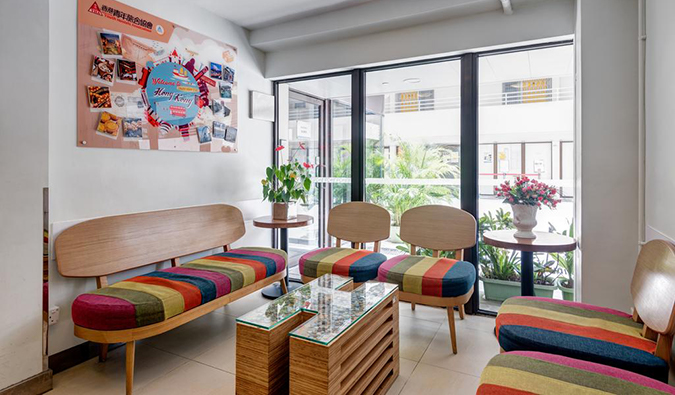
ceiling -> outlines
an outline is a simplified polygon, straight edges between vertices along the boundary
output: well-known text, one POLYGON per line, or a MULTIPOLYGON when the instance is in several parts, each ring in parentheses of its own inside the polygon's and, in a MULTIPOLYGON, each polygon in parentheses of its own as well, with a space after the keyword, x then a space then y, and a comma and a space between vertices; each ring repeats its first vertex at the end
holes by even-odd
POLYGON ((249 30, 254 30, 298 19, 309 17, 346 8, 357 5, 374 1, 374 0, 257 0, 196 0, 197 4, 204 8, 249 30))

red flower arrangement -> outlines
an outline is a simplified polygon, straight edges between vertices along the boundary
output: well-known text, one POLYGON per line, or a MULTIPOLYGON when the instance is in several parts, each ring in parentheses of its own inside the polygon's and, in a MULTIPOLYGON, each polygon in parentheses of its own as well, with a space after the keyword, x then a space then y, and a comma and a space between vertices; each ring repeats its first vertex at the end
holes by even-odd
POLYGON ((541 207, 542 205, 554 209, 561 200, 556 198, 558 191, 555 187, 550 186, 542 182, 523 176, 518 176, 513 184, 507 180, 498 187, 495 187, 495 191, 498 197, 504 197, 504 202, 513 205, 521 204, 524 205, 541 207))

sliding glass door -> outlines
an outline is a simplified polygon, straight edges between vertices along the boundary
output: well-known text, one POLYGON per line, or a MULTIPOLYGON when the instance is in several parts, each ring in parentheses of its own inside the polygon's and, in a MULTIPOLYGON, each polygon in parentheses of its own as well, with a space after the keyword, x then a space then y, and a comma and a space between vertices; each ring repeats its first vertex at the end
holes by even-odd
MULTIPOLYGON (((495 196, 494 187, 517 176, 526 176, 557 186, 564 200, 555 212, 546 208, 539 212, 537 229, 569 234, 574 229, 574 133, 573 48, 571 43, 555 43, 490 53, 470 53, 457 57, 354 70, 325 76, 301 78, 277 83, 279 119, 276 130, 278 143, 288 148, 278 152, 280 162, 295 157, 314 165, 315 181, 311 200, 300 209, 316 218, 313 226, 290 231, 291 267, 295 266, 301 253, 327 244, 326 223, 329 210, 336 205, 352 200, 368 201, 386 208, 392 216, 390 238, 382 244, 382 252, 389 256, 402 254, 409 247, 399 239, 401 215, 408 209, 427 204, 439 204, 462 208, 477 218, 480 233, 486 230, 512 226, 511 208, 495 196)), ((495 311, 501 301, 490 289, 494 280, 514 283, 514 292, 519 291, 519 255, 506 250, 492 251, 481 242, 464 257, 475 265, 479 275, 468 311, 495 311), (495 271, 505 275, 496 279, 495 271)), ((574 257, 573 253, 558 255, 535 255, 535 281, 540 295, 570 298, 569 287, 573 282, 574 257)), ((291 275, 297 278, 297 270, 291 269, 291 275)))
POLYGON ((307 227, 289 229, 289 254, 290 274, 292 278, 299 278, 297 267, 299 256, 314 249, 325 246, 327 242, 326 225, 328 210, 337 205, 351 200, 351 81, 350 76, 326 77, 279 84, 277 88, 279 100, 279 134, 277 147, 285 147, 276 151, 277 160, 282 163, 289 160, 295 160, 313 166, 314 184, 308 202, 300 204, 298 208, 299 214, 308 214, 314 218, 314 223, 307 227))
POLYGON ((427 64, 366 72, 366 124, 365 128, 366 172, 366 200, 386 208, 392 216, 390 239, 382 244, 382 252, 390 257, 399 254, 408 247, 399 239, 401 215, 407 210, 421 205, 438 204, 460 207, 460 61, 458 59, 427 64))

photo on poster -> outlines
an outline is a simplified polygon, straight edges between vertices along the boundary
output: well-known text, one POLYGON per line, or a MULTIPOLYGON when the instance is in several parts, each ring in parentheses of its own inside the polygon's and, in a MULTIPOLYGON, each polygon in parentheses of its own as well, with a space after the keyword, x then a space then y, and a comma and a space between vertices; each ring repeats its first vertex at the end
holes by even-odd
POLYGON ((137 80, 136 66, 136 62, 119 59, 117 62, 118 80, 119 78, 120 82, 135 83, 137 80))
POLYGON ((235 143, 237 138, 237 128, 236 128, 229 126, 227 128, 225 140, 226 141, 231 143, 235 143))
POLYGON ((221 82, 220 84, 219 82, 219 93, 221 98, 227 99, 231 99, 232 97, 232 87, 230 83, 225 82, 221 82))
POLYGON ((220 117, 225 117, 229 116, 231 111, 230 110, 225 104, 224 100, 220 99, 213 99, 215 100, 211 100, 211 108, 214 115, 220 117))
POLYGON ((106 111, 101 113, 100 119, 96 131, 108 137, 117 139, 120 128, 121 118, 113 114, 106 111))
POLYGON ((145 104, 140 96, 127 96, 127 102, 126 100, 127 110, 127 116, 134 118, 143 118, 145 114, 145 104))
POLYGON ((115 61, 97 56, 95 56, 92 65, 91 75, 93 80, 107 84, 112 85, 114 79, 115 61))
POLYGON ((143 119, 141 118, 124 118, 123 121, 124 139, 139 139, 143 138, 143 131, 142 127, 143 119))
POLYGON ((208 143, 212 141, 211 134, 208 126, 199 126, 198 125, 197 130, 198 137, 200 144, 208 143))
POLYGON ((103 55, 112 56, 122 56, 121 35, 116 33, 104 32, 100 32, 100 40, 101 48, 103 55))
POLYGON ((228 82, 232 84, 234 81, 235 74, 235 70, 232 68, 225 66, 223 72, 223 80, 228 82))
POLYGON ((221 80, 223 75, 223 66, 220 64, 211 62, 210 65, 210 76, 211 78, 221 80))
POLYGON ((225 124, 220 122, 214 121, 213 124, 213 138, 224 139, 225 139, 226 134, 226 130, 227 128, 225 124))
POLYGON ((110 108, 112 107, 111 103, 111 99, 110 90, 108 87, 92 86, 88 86, 87 89, 89 105, 92 109, 110 108))

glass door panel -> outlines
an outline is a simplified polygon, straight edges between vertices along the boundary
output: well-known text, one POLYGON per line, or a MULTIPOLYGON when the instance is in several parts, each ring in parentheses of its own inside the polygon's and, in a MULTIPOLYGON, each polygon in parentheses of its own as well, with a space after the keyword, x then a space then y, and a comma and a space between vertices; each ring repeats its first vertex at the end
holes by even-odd
MULTIPOLYGON (((555 47, 481 56, 479 60, 479 126, 480 160, 484 161, 491 145, 496 145, 496 180, 483 176, 488 166, 481 163, 479 183, 480 197, 479 205, 480 231, 512 227, 511 207, 493 194, 484 193, 489 188, 494 189, 495 180, 499 183, 523 174, 559 188, 564 187, 563 200, 556 210, 544 208, 537 213, 538 231, 568 232, 574 218, 574 199, 571 193, 573 182, 574 157, 571 151, 574 137, 574 106, 573 83, 574 51, 571 45, 555 47)), ((481 309, 496 310, 509 294, 496 292, 496 286, 510 285, 512 296, 520 294, 520 266, 519 255, 509 250, 498 249, 479 243, 479 301, 481 309), (499 284, 494 281, 506 281, 499 284)), ((562 298, 562 294, 556 287, 556 278, 570 276, 565 271, 565 261, 574 256, 535 254, 535 295, 562 298)))
POLYGON ((389 256, 399 255, 408 246, 399 239, 401 215, 408 209, 427 204, 442 204, 460 207, 460 60, 453 60, 436 63, 366 72, 366 200, 384 207, 390 212, 392 219, 390 237, 381 247, 383 253, 389 256))
POLYGON ((344 76, 312 79, 289 83, 279 84, 279 144, 287 148, 278 152, 278 160, 282 163, 288 160, 297 160, 312 165, 314 174, 313 184, 308 201, 298 206, 298 213, 311 215, 315 222, 308 227, 289 229, 289 257, 290 277, 299 279, 298 260, 304 253, 327 245, 328 237, 326 230, 328 212, 332 207, 350 200, 351 186, 351 76, 344 76), (280 108, 286 102, 287 112, 280 108))

